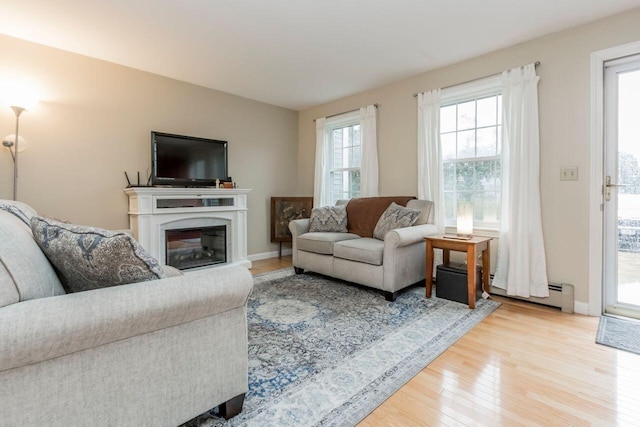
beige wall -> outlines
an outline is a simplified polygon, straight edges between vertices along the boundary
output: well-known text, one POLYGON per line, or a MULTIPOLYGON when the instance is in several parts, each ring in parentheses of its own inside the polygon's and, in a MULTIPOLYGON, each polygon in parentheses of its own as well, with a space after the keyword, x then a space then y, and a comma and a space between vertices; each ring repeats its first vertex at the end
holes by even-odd
MULTIPOLYGON (((122 190, 126 184, 123 172, 127 171, 132 179, 139 170, 146 177, 150 166, 150 130, 229 140, 229 172, 240 187, 253 189, 248 200, 248 253, 257 254, 277 250, 277 246, 270 243, 269 220, 269 197, 295 194, 297 170, 297 112, 66 52, 0 35, 0 77, 15 73, 34 81, 40 88, 43 101, 21 116, 21 134, 31 145, 20 157, 19 200, 29 203, 41 213, 79 223, 114 229, 128 228, 127 199, 122 190)), ((0 152, 0 198, 12 198, 11 158, 8 151, 3 148, 0 152)), ((0 111, 0 137, 14 133, 15 118, 11 109, 3 107, 0 111)))
POLYGON ((541 64, 537 70, 540 79, 539 90, 542 212, 549 281, 575 284, 576 290, 576 301, 587 304, 589 291, 588 216, 590 149, 590 52, 640 40, 640 8, 629 12, 482 56, 303 111, 299 115, 299 192, 312 194, 315 138, 314 118, 338 113, 373 103, 378 103, 378 141, 380 164, 380 191, 382 195, 405 194, 417 194, 417 168, 416 164, 417 116, 414 93, 459 83, 539 60, 541 64), (559 181, 559 169, 564 166, 579 166, 579 180, 575 182, 559 181))

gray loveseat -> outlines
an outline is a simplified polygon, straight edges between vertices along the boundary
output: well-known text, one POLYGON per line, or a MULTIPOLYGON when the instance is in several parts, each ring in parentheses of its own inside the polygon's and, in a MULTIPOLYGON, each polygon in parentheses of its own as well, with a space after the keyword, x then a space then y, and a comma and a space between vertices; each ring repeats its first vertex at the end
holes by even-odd
POLYGON ((381 290, 388 301, 393 301, 400 290, 425 279, 425 237, 437 233, 437 228, 433 223, 433 203, 429 201, 417 200, 410 197, 375 197, 352 199, 348 201, 339 201, 338 204, 346 204, 348 225, 346 233, 326 232, 309 232, 310 219, 293 220, 288 226, 292 234, 293 265, 297 273, 308 271, 314 272, 381 290), (409 208, 422 210, 414 226, 391 230, 384 236, 384 240, 373 238, 373 231, 378 220, 387 207, 393 202, 409 208))
MULTIPOLYGON (((54 270, 34 240, 30 228, 14 214, 0 209, 0 426, 176 426, 218 405, 223 416, 230 417, 240 410, 248 387, 247 368, 248 364, 246 302, 253 285, 252 277, 246 269, 236 268, 197 271, 191 274, 75 293, 66 294, 54 270)), ((17 203, 25 211, 30 207, 17 203)))

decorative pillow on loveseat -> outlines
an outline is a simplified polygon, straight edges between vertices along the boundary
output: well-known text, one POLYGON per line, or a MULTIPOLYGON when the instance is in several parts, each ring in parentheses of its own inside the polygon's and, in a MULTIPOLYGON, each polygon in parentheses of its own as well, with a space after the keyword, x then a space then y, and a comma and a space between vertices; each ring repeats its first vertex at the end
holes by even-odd
POLYGON ((77 292, 106 287, 164 278, 165 275, 157 260, 151 256, 129 235, 123 232, 114 232, 98 228, 63 223, 52 219, 35 216, 31 219, 31 227, 35 240, 58 272, 63 286, 67 292, 77 292))
POLYGON ((380 240, 383 240, 387 232, 397 228, 409 227, 414 224, 422 212, 417 209, 412 209, 401 206, 393 202, 384 212, 378 221, 374 230, 373 237, 380 240))
POLYGON ((346 208, 343 204, 339 206, 330 206, 315 208, 313 208, 310 217, 309 232, 340 232, 347 233, 347 215, 346 208))

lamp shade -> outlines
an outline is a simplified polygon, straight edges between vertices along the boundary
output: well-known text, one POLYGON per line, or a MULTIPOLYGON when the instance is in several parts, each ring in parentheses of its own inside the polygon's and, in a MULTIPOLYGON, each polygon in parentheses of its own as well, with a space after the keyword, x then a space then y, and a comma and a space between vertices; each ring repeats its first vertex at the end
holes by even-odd
POLYGON ((17 79, 13 79, 10 81, 0 81, 0 104, 10 107, 19 107, 26 110, 30 110, 38 103, 39 97, 37 91, 32 83, 17 79))
MULTIPOLYGON (((27 147, 27 141, 22 136, 18 136, 18 152, 24 152, 27 147)), ((9 142, 11 147, 15 147, 15 134, 10 134, 12 135, 8 135, 2 139, 3 143, 6 141, 9 142)))
POLYGON ((457 234, 461 236, 470 237, 473 233, 473 202, 459 202, 457 205, 457 234))

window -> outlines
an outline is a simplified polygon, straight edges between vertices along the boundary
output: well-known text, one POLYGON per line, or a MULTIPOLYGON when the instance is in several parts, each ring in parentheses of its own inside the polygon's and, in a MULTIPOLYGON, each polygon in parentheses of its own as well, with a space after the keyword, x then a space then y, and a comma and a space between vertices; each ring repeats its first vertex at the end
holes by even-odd
POLYGON ((361 127, 358 115, 349 114, 338 116, 327 121, 328 160, 327 167, 327 183, 329 204, 334 205, 339 199, 348 199, 360 196, 360 172, 362 152, 361 137, 361 127))
POLYGON ((440 135, 443 164, 445 219, 445 226, 455 226, 457 203, 466 201, 474 203, 474 227, 480 228, 497 229, 500 221, 501 159, 502 96, 498 93, 465 99, 440 107, 440 135))

